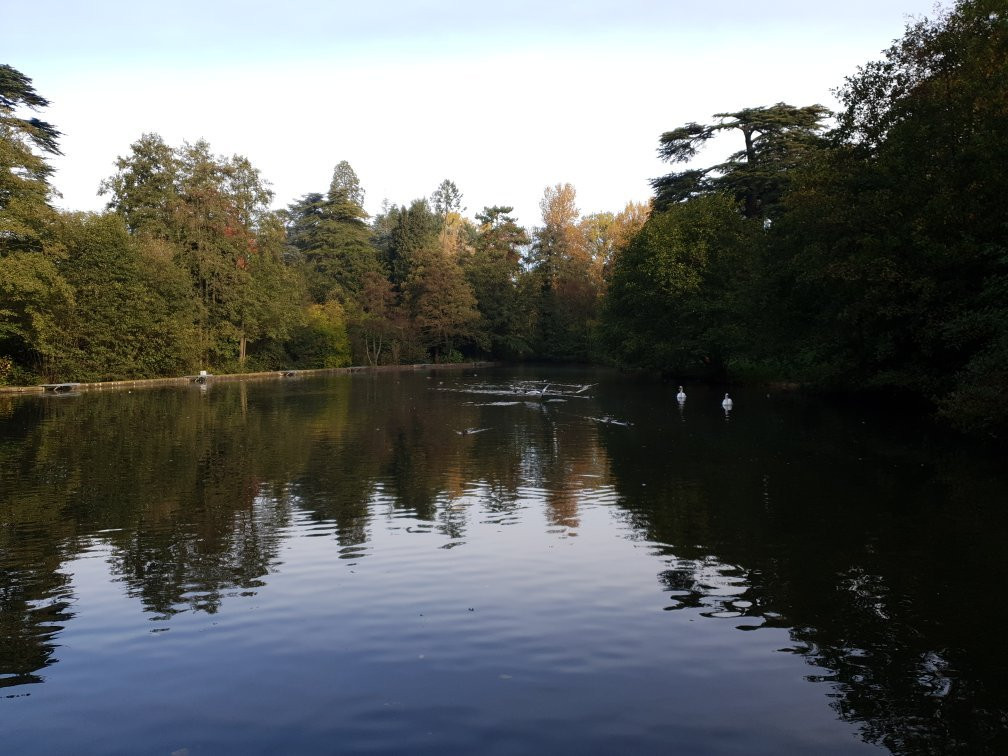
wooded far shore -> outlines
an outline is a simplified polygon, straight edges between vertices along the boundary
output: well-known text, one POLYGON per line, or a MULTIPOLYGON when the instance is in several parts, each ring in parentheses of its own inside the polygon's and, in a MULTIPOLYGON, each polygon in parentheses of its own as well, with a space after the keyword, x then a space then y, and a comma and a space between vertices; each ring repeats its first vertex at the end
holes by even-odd
MULTIPOLYGON (((312 188, 286 208, 274 209, 268 182, 244 155, 217 155, 205 141, 170 145, 156 133, 139 134, 98 188, 108 205, 100 214, 56 210, 50 157, 60 154, 59 130, 34 115, 49 105, 26 74, 0 63, 0 385, 145 379, 207 370, 218 374, 480 360, 596 364, 655 371, 673 380, 744 383, 790 382, 828 393, 884 395, 901 406, 919 406, 953 428, 984 437, 1008 438, 1008 283, 1008 19, 1003 0, 957 0, 928 18, 910 21, 902 38, 834 86, 841 107, 834 113, 819 104, 726 104, 726 109, 655 135, 657 151, 671 172, 651 179, 651 199, 583 215, 571 183, 546 186, 536 223, 522 223, 503 202, 466 215, 463 191, 447 177, 426 196, 365 213, 363 183, 346 160, 335 165, 329 187, 312 188), (737 150, 724 158, 705 151, 727 143, 737 150)), ((606 144, 585 159, 604 159, 606 144)))

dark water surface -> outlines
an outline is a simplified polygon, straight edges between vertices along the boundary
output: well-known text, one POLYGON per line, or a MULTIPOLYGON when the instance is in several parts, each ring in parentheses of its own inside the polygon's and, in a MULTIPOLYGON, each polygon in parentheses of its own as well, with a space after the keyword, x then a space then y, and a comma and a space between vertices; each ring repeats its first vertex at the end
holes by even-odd
POLYGON ((408 753, 671 753, 695 754, 1008 753, 1008 477, 996 453, 920 432, 885 408, 833 407, 802 397, 741 391, 727 419, 717 392, 689 386, 685 407, 677 407, 674 388, 605 373, 469 371, 412 372, 56 397, 0 397, 0 751, 13 754, 408 753), (545 399, 511 390, 547 379, 552 382, 545 399))

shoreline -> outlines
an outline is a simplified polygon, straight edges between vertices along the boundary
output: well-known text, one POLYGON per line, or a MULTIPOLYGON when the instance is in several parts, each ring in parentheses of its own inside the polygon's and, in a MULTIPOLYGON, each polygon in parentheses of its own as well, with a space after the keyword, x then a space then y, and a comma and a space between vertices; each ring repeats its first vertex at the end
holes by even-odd
MULTIPOLYGON (((46 384, 66 386, 74 392, 96 391, 188 385, 194 383, 232 382, 287 379, 319 376, 374 372, 401 372, 423 370, 450 370, 495 367, 502 363, 489 361, 474 361, 457 363, 426 363, 399 365, 359 366, 296 370, 279 370, 200 376, 185 376, 91 382, 67 382, 60 384, 46 384)), ((40 395, 48 392, 45 385, 30 386, 0 386, 0 395, 40 395)))

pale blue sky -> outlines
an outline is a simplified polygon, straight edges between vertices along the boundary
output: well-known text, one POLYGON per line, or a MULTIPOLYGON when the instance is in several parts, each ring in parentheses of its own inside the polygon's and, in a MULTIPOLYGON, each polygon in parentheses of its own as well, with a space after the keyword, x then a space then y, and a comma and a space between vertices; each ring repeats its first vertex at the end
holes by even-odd
POLYGON ((313 0, 222 2, 58 2, 29 4, 0 0, 5 32, 1 60, 21 70, 53 104, 43 115, 65 134, 54 180, 68 209, 98 209, 97 185, 140 134, 153 130, 174 144, 206 137, 216 152, 246 154, 272 184, 278 207, 307 192, 325 190, 334 164, 349 159, 367 192, 367 209, 375 213, 384 199, 400 204, 428 194, 446 176, 459 184, 470 216, 487 204, 514 204, 520 222, 531 227, 539 222, 538 203, 547 184, 573 182, 582 213, 620 209, 627 201, 648 199, 649 179, 668 170, 654 155, 659 133, 691 120, 706 120, 714 112, 776 102, 836 104, 830 91, 902 33, 908 17, 931 14, 932 0, 848 0, 842 4, 779 0, 707 3, 623 1, 460 3, 446 1, 348 3, 313 0))

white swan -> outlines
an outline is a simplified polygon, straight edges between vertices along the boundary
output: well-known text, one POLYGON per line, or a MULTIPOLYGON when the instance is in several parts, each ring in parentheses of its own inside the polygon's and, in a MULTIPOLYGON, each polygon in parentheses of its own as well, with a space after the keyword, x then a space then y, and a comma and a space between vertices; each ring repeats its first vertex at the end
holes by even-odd
POLYGON ((722 402, 722 407, 726 410, 731 410, 733 407, 733 402, 728 393, 726 393, 724 398, 722 402))
POLYGON ((681 403, 685 402, 686 398, 686 395, 684 391, 682 386, 679 386, 679 390, 676 397, 678 402, 681 403))

